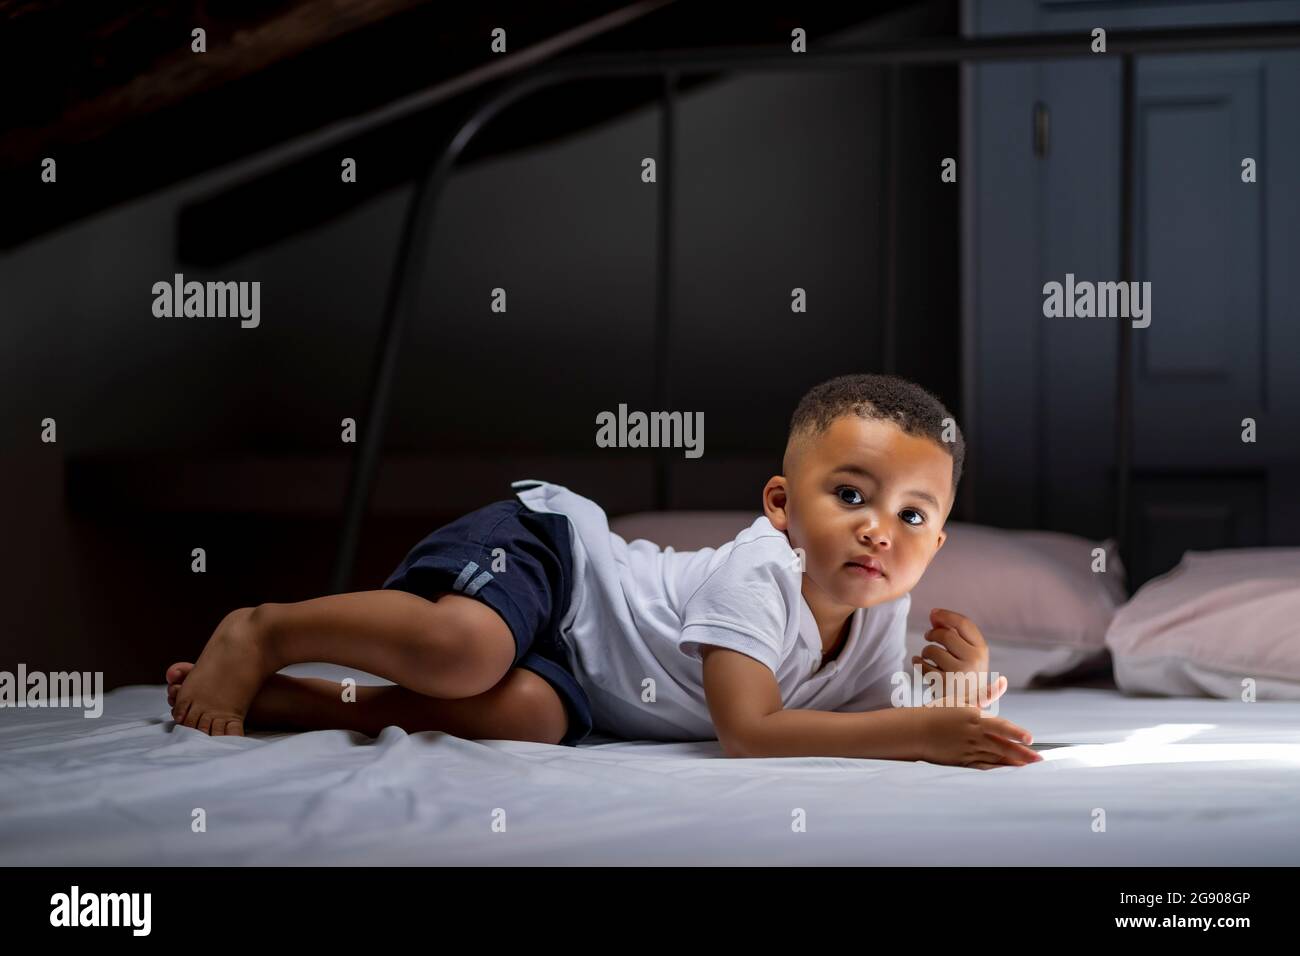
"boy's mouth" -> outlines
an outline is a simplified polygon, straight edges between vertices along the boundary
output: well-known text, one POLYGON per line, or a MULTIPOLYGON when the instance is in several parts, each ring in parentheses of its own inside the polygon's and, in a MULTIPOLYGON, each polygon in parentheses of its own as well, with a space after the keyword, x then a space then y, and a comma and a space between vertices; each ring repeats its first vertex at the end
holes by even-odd
POLYGON ((885 577, 882 567, 878 561, 872 558, 866 557, 859 560, 847 562, 845 566, 854 573, 870 579, 881 578, 885 577))

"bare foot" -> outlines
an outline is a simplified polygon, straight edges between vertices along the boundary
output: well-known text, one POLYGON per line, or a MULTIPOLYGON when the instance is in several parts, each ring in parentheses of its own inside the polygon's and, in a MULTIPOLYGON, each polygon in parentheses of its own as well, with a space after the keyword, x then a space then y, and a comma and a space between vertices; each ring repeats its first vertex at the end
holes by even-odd
POLYGON ((243 735, 245 718, 252 702, 265 679, 277 669, 267 648, 265 639, 251 620, 252 609, 244 608, 232 612, 220 623, 194 665, 182 662, 173 665, 167 672, 169 702, 175 722, 214 735, 243 735))
MULTIPOLYGON (((304 700, 303 680, 273 673, 263 683, 249 706, 243 722, 244 732, 254 729, 300 729, 294 719, 302 708, 304 700)), ((168 704, 174 708, 181 686, 196 665, 189 662, 176 662, 166 672, 168 704)), ((338 685, 331 683, 329 692, 333 695, 338 685)), ((214 729, 212 735, 223 735, 224 731, 214 729)), ((318 695, 306 694, 314 701, 318 695)))

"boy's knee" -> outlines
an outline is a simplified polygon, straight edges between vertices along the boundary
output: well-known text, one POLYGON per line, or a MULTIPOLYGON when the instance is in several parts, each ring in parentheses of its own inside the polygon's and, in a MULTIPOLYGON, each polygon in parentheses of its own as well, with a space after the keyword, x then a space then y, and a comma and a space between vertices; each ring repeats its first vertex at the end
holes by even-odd
POLYGON ((419 630, 424 639, 415 650, 415 659, 408 663, 416 673, 436 674, 436 681, 453 684, 454 688, 442 687, 442 696, 473 696, 491 689, 514 662, 515 646, 513 636, 502 618, 483 602, 457 595, 445 594, 422 609, 419 630))
POLYGON ((568 719, 566 708, 554 688, 539 675, 525 668, 513 668, 502 686, 513 721, 517 723, 521 739, 550 744, 559 744, 567 733, 568 719))

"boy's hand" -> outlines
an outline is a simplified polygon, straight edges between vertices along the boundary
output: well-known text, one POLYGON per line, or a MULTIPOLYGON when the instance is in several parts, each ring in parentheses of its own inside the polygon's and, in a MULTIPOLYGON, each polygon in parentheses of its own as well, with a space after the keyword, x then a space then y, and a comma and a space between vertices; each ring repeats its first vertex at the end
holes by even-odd
POLYGON ((934 706, 916 709, 920 726, 920 752, 923 759, 934 763, 985 769, 1003 766, 1020 766, 1042 760, 1041 756, 1026 745, 1032 742, 1032 737, 1028 732, 1003 718, 986 716, 975 706, 934 706))
POLYGON ((924 675, 934 671, 945 673, 974 672, 976 676, 980 706, 985 706, 1001 697, 1008 687, 1005 676, 1000 676, 991 688, 988 684, 988 647, 978 627, 965 616, 947 609, 936 608, 931 611, 930 620, 933 626, 926 634, 927 645, 918 656, 912 657, 912 663, 921 664, 924 675))

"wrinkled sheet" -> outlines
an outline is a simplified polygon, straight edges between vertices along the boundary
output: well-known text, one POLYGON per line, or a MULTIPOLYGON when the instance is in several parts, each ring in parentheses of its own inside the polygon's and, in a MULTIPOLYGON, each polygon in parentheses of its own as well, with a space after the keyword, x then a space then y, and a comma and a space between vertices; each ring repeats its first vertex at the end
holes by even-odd
POLYGON ((1000 714, 1030 730, 1046 760, 1028 767, 982 771, 916 762, 834 758, 728 759, 715 742, 661 743, 594 738, 577 748, 508 741, 468 741, 437 732, 409 734, 390 726, 376 738, 343 731, 214 738, 171 722, 162 685, 122 687, 105 696, 103 717, 86 720, 78 710, 0 710, 0 865, 491 864, 1300 865, 1300 702, 1126 697, 1113 690, 1074 688, 1010 692, 999 703, 1000 714), (206 833, 191 830, 194 808, 206 811, 206 833))

